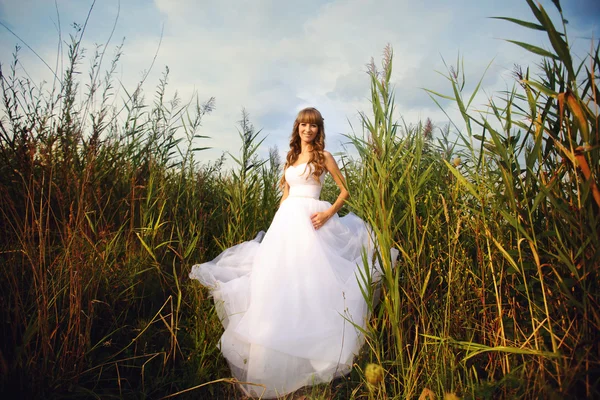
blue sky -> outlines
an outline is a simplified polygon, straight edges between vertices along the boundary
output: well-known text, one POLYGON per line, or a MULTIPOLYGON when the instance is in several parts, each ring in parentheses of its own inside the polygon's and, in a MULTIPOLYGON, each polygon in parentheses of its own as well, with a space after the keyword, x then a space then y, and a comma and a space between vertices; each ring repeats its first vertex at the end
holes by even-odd
MULTIPOLYGON (((448 93, 451 87, 438 71, 445 72, 442 57, 452 65, 460 52, 466 66, 467 90, 473 89, 487 65, 493 60, 483 84, 484 92, 474 101, 474 107, 483 108, 487 95, 513 87, 511 72, 515 63, 534 68, 538 58, 501 39, 511 39, 533 43, 546 48, 550 46, 544 35, 487 17, 504 16, 528 20, 534 20, 525 0, 456 0, 451 2, 440 0, 417 1, 411 0, 344 0, 291 2, 274 0, 153 0, 98 0, 93 7, 84 40, 90 56, 95 43, 106 43, 119 12, 108 55, 125 36, 124 52, 116 76, 128 90, 133 90, 145 70, 149 69, 164 31, 157 59, 143 88, 149 101, 166 65, 170 70, 169 96, 176 92, 185 100, 197 92, 201 100, 216 97, 216 109, 205 118, 201 134, 211 136, 200 145, 214 147, 201 155, 203 159, 214 159, 226 150, 236 154, 240 145, 236 128, 243 106, 249 112, 252 123, 267 136, 260 154, 266 155, 269 146, 277 146, 282 154, 286 151, 293 120, 298 110, 308 105, 320 108, 326 120, 327 146, 333 153, 342 149, 343 135, 350 132, 350 123, 358 127, 358 111, 369 111, 369 83, 365 66, 373 56, 377 63, 387 42, 394 48, 394 82, 398 115, 411 124, 428 117, 441 125, 445 120, 444 114, 421 88, 448 93)), ((7 26, 52 66, 56 65, 59 21, 64 41, 72 31, 72 22, 83 23, 93 3, 88 0, 14 0, 0 0, 0 21, 7 26)), ((592 39, 599 36, 600 0, 562 0, 563 10, 568 23, 570 42, 579 54, 589 51, 592 39)), ((22 44, 21 65, 35 81, 51 80, 51 72, 14 35, 0 26, 0 63, 6 68, 15 44, 22 44)), ((542 4, 552 16, 558 15, 551 1, 543 0, 542 4)), ((444 102, 445 111, 456 117, 455 105, 444 102)), ((89 68, 89 56, 81 65, 84 78, 89 68)))

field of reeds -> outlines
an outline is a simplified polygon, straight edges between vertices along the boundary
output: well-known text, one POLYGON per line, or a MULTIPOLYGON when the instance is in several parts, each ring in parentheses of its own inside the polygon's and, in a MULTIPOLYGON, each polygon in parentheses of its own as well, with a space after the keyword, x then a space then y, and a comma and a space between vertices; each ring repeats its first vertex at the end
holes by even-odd
MULTIPOLYGON (((448 93, 430 92, 433 101, 452 100, 463 118, 438 128, 428 122, 411 127, 393 119, 392 48, 385 48, 382 65, 370 67, 372 110, 362 112, 362 130, 347 135, 358 156, 342 158, 351 196, 346 207, 370 223, 380 249, 397 248, 401 254, 395 269, 384 256, 381 297, 376 301, 367 268, 361 279, 372 314, 365 332, 366 343, 350 376, 301 391, 309 399, 430 399, 600 398, 600 280, 600 156, 599 109, 600 48, 597 43, 578 62, 570 50, 565 22, 553 22, 542 7, 528 0, 534 23, 507 18, 506 23, 547 33, 547 47, 514 43, 540 56, 539 65, 515 67, 513 90, 495 94, 485 106, 473 102, 480 83, 464 81, 466 67, 459 61, 447 69, 448 93)), ((257 157, 263 135, 243 111, 239 123, 240 151, 231 170, 221 160, 204 162, 203 149, 212 145, 201 129, 202 119, 214 109, 214 99, 187 102, 166 96, 168 69, 157 88, 146 95, 141 84, 118 102, 113 75, 119 61, 120 47, 107 68, 103 64, 105 48, 96 48, 87 78, 82 75, 81 29, 71 36, 67 71, 51 84, 36 84, 20 74, 18 50, 12 60, 1 60, 0 165, 0 392, 26 398, 241 398, 216 345, 222 329, 206 290, 187 278, 191 265, 214 257, 224 248, 248 239, 268 227, 280 201, 277 183, 282 171, 276 148, 265 161, 257 157)), ((322 196, 330 201, 336 198, 335 185, 328 180, 322 196)))

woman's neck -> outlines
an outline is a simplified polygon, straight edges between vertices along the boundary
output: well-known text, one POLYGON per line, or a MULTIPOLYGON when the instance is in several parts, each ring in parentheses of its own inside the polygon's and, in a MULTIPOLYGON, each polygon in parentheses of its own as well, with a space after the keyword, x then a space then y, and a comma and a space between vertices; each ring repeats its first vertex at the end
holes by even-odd
POLYGON ((302 143, 301 146, 301 150, 300 154, 309 154, 313 151, 313 147, 312 144, 308 144, 302 143))

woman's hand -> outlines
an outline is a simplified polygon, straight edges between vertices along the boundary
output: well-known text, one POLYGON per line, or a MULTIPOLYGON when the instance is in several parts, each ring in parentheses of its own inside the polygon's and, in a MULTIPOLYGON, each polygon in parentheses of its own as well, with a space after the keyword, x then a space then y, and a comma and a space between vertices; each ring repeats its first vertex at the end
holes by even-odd
POLYGON ((315 230, 319 229, 331 218, 331 214, 325 211, 326 212, 318 212, 312 215, 311 217, 311 221, 315 230))

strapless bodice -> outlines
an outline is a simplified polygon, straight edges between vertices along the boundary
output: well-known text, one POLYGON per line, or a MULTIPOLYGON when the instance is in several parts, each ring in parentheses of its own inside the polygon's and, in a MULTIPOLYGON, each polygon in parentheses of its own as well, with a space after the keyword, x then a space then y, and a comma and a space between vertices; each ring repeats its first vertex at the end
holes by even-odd
POLYGON ((285 174, 286 182, 290 185, 289 194, 290 197, 307 197, 319 199, 320 193, 325 176, 325 172, 321 174, 319 181, 315 180, 312 174, 313 167, 306 164, 308 163, 303 163, 296 166, 290 166, 286 169, 285 174))

